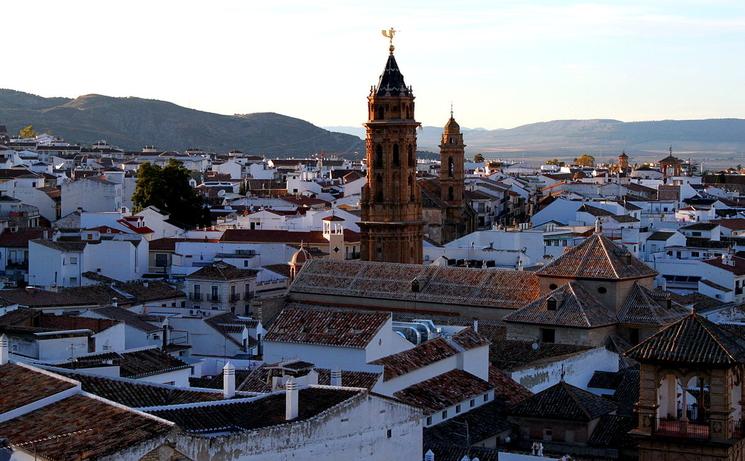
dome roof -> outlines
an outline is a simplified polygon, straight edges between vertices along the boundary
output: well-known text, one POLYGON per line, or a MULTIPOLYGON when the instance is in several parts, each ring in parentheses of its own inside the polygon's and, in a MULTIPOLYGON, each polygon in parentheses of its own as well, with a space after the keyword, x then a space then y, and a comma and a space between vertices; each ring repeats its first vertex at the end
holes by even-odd
POLYGON ((460 129, 459 125, 452 116, 446 124, 444 128, 445 132, 450 133, 459 133, 460 129))
POLYGON ((296 266, 304 264, 304 263, 312 258, 310 254, 301 243, 301 247, 291 256, 290 264, 296 266))

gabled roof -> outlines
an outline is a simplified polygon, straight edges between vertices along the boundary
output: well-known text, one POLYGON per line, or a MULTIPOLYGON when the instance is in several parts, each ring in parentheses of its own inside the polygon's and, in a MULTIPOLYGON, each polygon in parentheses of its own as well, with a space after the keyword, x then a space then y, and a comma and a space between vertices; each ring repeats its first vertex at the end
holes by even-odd
POLYGON ((676 232, 674 231, 658 231, 654 232, 649 236, 647 240, 658 241, 667 241, 670 237, 674 236, 676 232))
POLYGON ((187 276, 186 279, 205 280, 228 281, 247 278, 254 277, 258 271, 253 269, 242 269, 226 263, 220 262, 216 262, 208 266, 205 266, 187 276))
POLYGON ((512 416, 546 419, 555 419, 569 421, 588 422, 615 411, 617 405, 601 397, 562 381, 530 397, 513 407, 511 412, 512 416))
POLYGON ((493 389, 492 385, 474 375, 459 369, 455 369, 418 383, 394 393, 394 397, 404 403, 424 410, 429 413, 433 413, 487 392, 493 389))
POLYGON ((328 310, 314 309, 308 305, 289 304, 277 317, 265 336, 264 341, 323 345, 340 347, 365 348, 390 318, 390 314, 386 313, 328 310))
POLYGON ((655 334, 629 350, 626 355, 637 361, 664 364, 680 364, 688 366, 697 366, 724 367, 745 363, 745 338, 721 325, 716 324, 693 311, 691 314, 655 334))
POLYGON ((459 352, 443 338, 440 337, 424 342, 411 349, 387 356, 376 360, 371 363, 383 366, 384 372, 383 371, 384 382, 398 377, 456 355, 459 352))
POLYGON ((522 308, 507 315, 503 320, 507 322, 524 323, 582 328, 593 328, 615 324, 616 319, 613 311, 604 305, 588 292, 577 282, 570 282, 541 297, 522 308), (553 309, 552 301, 556 303, 553 309))
POLYGON ((639 260, 624 248, 618 246, 602 234, 596 233, 578 245, 574 247, 538 271, 537 276, 585 279, 618 280, 643 278, 656 276, 657 272, 639 260))
POLYGON ((0 398, 0 414, 13 410, 70 389, 77 385, 73 382, 56 378, 43 372, 12 363, 6 363, 0 367, 0 382, 2 386, 3 398, 0 398))
POLYGON ((635 282, 634 285, 619 311, 618 318, 619 322, 623 323, 638 324, 649 324, 659 326, 666 325, 678 320, 688 315, 690 311, 685 307, 672 300, 669 294, 663 291, 651 290, 635 282))

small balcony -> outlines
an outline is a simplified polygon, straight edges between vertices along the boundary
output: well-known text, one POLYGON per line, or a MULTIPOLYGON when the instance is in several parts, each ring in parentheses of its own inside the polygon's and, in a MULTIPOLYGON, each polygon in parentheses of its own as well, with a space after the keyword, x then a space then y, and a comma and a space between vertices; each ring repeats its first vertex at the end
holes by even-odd
POLYGON ((202 301, 204 300, 204 296, 202 293, 198 293, 194 292, 188 294, 188 299, 192 301, 202 301))
POLYGON ((229 296, 229 302, 231 303, 235 303, 239 302, 241 298, 239 293, 234 293, 229 296))
POLYGON ((209 302, 216 303, 222 302, 221 301, 221 297, 218 295, 213 295, 209 296, 209 302))
POLYGON ((691 439, 709 439, 710 435, 710 429, 709 424, 704 424, 678 419, 674 420, 661 418, 656 421, 654 432, 655 435, 671 437, 677 437, 691 439))

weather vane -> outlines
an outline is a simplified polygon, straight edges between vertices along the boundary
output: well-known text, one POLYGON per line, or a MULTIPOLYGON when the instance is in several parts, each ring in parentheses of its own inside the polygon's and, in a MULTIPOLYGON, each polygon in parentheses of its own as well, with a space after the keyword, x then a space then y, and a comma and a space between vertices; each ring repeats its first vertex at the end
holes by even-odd
POLYGON ((395 48, 393 44, 393 39, 395 35, 398 31, 392 27, 388 29, 384 29, 381 31, 383 36, 389 39, 390 47, 389 45, 389 50, 392 55, 395 49, 395 48))

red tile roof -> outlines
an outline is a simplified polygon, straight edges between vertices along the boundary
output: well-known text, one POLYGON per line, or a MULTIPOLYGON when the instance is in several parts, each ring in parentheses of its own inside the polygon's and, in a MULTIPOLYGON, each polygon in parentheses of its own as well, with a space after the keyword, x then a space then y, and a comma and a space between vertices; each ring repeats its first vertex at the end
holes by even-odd
POLYGON ((704 262, 715 267, 721 268, 738 276, 745 275, 745 258, 737 256, 731 256, 732 264, 727 264, 722 261, 722 258, 717 258, 706 260, 704 262))
POLYGON ((490 391, 494 387, 487 382, 465 371, 456 369, 421 382, 394 393, 395 398, 407 404, 424 410, 430 414, 490 391))
POLYGON ((75 387, 76 383, 54 377, 48 374, 19 365, 11 363, 0 366, 0 383, 2 383, 2 398, 0 398, 0 414, 4 413, 75 387))
POLYGON ((376 360, 371 363, 384 366, 384 381, 390 380, 456 355, 459 352, 443 338, 439 337, 422 343, 411 349, 387 356, 376 360))
POLYGON ((147 441, 158 438, 163 439, 172 429, 172 425, 158 419, 146 416, 82 395, 75 395, 0 424, 0 432, 13 446, 47 459, 63 460, 96 459, 113 455, 147 441))
POLYGON ((265 341, 324 345, 340 347, 365 348, 383 326, 390 318, 390 314, 383 313, 327 310, 315 309, 311 307, 297 304, 289 304, 276 318, 265 337, 265 341))
POLYGON ((609 239, 601 234, 596 233, 568 251, 538 271, 539 276, 568 278, 614 280, 632 279, 652 277, 658 273, 632 255, 624 248, 618 246, 609 239))
POLYGON ((45 231, 49 229, 37 228, 24 228, 14 232, 7 230, 0 234, 0 247, 13 248, 27 248, 30 240, 41 239, 45 231))

